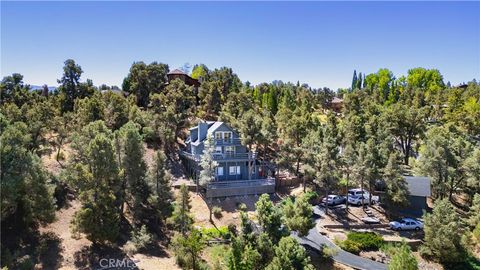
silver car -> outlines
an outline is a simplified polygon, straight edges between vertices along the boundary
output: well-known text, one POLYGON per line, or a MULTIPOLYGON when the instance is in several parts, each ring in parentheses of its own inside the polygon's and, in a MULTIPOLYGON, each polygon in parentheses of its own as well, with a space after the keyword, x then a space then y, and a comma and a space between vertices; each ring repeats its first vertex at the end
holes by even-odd
POLYGON ((325 204, 327 204, 329 206, 333 206, 345 203, 346 202, 346 198, 342 196, 338 195, 328 195, 328 196, 322 199, 322 203, 325 204))
POLYGON ((409 218, 404 218, 399 221, 394 221, 389 223, 391 229, 394 230, 417 230, 423 229, 423 224, 422 222, 415 219, 409 218))

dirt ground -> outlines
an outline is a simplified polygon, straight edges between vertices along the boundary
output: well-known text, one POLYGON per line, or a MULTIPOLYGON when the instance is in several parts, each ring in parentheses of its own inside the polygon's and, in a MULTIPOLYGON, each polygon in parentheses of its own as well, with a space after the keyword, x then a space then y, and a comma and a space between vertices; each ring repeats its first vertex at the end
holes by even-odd
POLYGON ((56 216, 56 221, 49 224, 45 227, 40 228, 40 233, 52 233, 59 237, 61 241, 61 257, 62 255, 61 265, 60 269, 75 269, 74 265, 75 259, 75 254, 81 251, 82 248, 91 244, 91 242, 83 237, 79 239, 73 238, 71 232, 70 228, 70 224, 74 214, 81 206, 78 201, 71 201, 67 207, 57 211, 56 216))
MULTIPOLYGON (((336 206, 338 207, 329 208, 328 213, 322 221, 322 224, 327 225, 355 224, 365 224, 361 219, 368 216, 365 211, 362 207, 354 206, 349 206, 348 213, 343 205, 336 206)), ((375 217, 379 219, 381 223, 388 223, 389 221, 383 208, 377 205, 373 205, 367 208, 371 210, 375 217)))
POLYGON ((240 218, 238 208, 238 204, 244 203, 247 207, 247 213, 252 220, 256 220, 255 211, 255 204, 258 200, 259 196, 253 196, 255 195, 248 196, 234 197, 218 199, 214 199, 205 201, 202 197, 194 192, 190 192, 192 203, 192 209, 191 211, 194 216, 195 226, 207 227, 222 226, 228 226, 229 224, 240 225, 240 218), (212 207, 216 206, 222 209, 222 214, 220 218, 213 217, 214 224, 210 223, 209 218, 209 206, 212 207))
MULTIPOLYGON (((138 268, 147 270, 154 269, 179 269, 172 252, 158 243, 162 251, 151 254, 138 253, 133 255, 127 255, 122 246, 116 246, 102 250, 93 247, 91 242, 82 235, 77 238, 73 237, 70 227, 74 214, 81 206, 80 202, 71 198, 64 207, 56 212, 56 220, 52 223, 40 228, 40 233, 44 235, 51 235, 58 240, 59 247, 56 251, 56 265, 54 269, 68 270, 73 269, 86 269, 97 268, 98 260, 103 257, 124 258, 133 261, 138 268)), ((239 227, 240 221, 238 207, 241 202, 247 206, 247 213, 252 220, 256 220, 255 211, 255 204, 260 196, 243 196, 209 200, 205 201, 202 197, 194 192, 190 192, 192 208, 191 212, 194 217, 194 225, 203 227, 226 226, 233 224, 239 227), (209 207, 217 206, 222 209, 222 215, 218 218, 213 217, 214 223, 209 222, 209 207)), ((61 152, 64 158, 60 162, 56 162, 56 148, 46 152, 41 158, 46 170, 58 176, 71 154, 70 144, 65 144, 62 148, 61 152)), ((345 270, 351 269, 340 264, 323 260, 313 255, 312 262, 318 269, 345 270)), ((274 203, 290 195, 297 196, 304 192, 302 186, 293 188, 283 188, 278 194, 271 196, 274 203)), ((203 253, 202 257, 210 263, 218 260, 217 256, 224 254, 225 249, 208 247, 203 253)), ((175 182, 188 182, 187 178, 182 174, 181 164, 171 163, 169 167, 175 182)), ((155 151, 145 145, 145 161, 150 168, 153 163, 155 151)), ((44 269, 45 265, 36 265, 35 269, 44 269)))
POLYGON ((66 160, 70 157, 71 153, 70 143, 64 145, 63 146, 60 152, 63 157, 64 158, 58 161, 60 162, 57 162, 56 157, 57 153, 57 149, 53 148, 52 148, 45 152, 45 154, 41 156, 41 159, 44 166, 47 170, 48 171, 55 175, 58 175, 61 171, 63 166, 67 164, 66 160))

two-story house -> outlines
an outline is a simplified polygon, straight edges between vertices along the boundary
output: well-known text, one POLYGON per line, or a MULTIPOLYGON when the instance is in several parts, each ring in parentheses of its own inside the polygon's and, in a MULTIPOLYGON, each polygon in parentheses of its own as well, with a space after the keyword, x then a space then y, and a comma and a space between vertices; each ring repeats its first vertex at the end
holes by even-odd
POLYGON ((239 134, 224 122, 202 121, 197 126, 190 128, 190 135, 186 141, 186 149, 180 152, 181 157, 183 157, 186 164, 187 169, 196 181, 199 173, 201 169, 199 163, 202 156, 207 136, 211 136, 213 141, 215 150, 213 154, 213 159, 219 164, 215 169, 215 180, 206 187, 207 193, 207 197, 221 197, 241 195, 269 193, 273 193, 275 189, 275 181, 268 177, 270 173, 261 164, 257 159, 256 153, 248 151, 247 147, 241 144, 239 134))

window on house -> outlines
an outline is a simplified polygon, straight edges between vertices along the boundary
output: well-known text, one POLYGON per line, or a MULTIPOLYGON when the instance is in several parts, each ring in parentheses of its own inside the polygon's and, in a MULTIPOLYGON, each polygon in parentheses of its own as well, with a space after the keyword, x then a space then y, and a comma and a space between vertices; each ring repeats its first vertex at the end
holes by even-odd
POLYGON ((224 131, 223 136, 224 141, 226 141, 230 142, 232 138, 232 133, 230 132, 225 132, 224 131))
POLYGON ((236 175, 236 166, 230 166, 229 169, 229 175, 236 175))
POLYGON ((222 138, 222 132, 215 132, 215 139, 217 140, 221 140, 222 138))
POLYGON ((223 176, 224 174, 223 167, 217 167, 217 176, 223 176))
POLYGON ((222 153, 222 147, 220 146, 216 146, 215 148, 215 152, 218 153, 222 153))
POLYGON ((241 171, 240 166, 238 166, 237 165, 236 170, 237 173, 235 174, 240 175, 241 173, 241 171))
POLYGON ((235 152, 235 147, 233 146, 226 146, 225 149, 225 153, 228 154, 234 154, 235 152))

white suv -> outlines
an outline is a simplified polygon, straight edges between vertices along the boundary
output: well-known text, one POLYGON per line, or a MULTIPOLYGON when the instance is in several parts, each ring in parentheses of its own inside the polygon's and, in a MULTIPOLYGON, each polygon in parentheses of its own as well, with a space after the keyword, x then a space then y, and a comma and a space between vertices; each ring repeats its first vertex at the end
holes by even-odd
MULTIPOLYGON (((356 205, 358 206, 362 205, 362 197, 363 199, 363 204, 369 204, 370 200, 370 194, 368 191, 360 189, 356 188, 358 189, 350 189, 348 192, 348 203, 352 205, 356 205)), ((372 204, 374 204, 379 201, 378 200, 378 196, 372 196, 372 204)))
POLYGON ((355 189, 351 189, 348 191, 348 195, 351 196, 357 196, 364 195, 368 197, 369 196, 369 192, 365 190, 359 189, 361 188, 357 188, 355 189))

